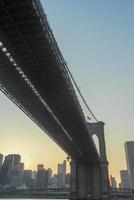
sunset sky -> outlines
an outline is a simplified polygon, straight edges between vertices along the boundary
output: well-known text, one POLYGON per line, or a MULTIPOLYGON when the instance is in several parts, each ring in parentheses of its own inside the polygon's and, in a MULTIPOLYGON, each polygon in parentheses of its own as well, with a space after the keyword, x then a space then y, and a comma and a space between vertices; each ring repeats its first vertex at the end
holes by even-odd
MULTIPOLYGON (((67 63, 79 87, 86 99, 89 105, 99 120, 105 122, 105 134, 110 174, 116 177, 119 183, 119 171, 126 168, 125 154, 124 149, 124 142, 130 140, 134 140, 134 57, 134 28, 133 24, 134 18, 134 0, 108 0, 42 0, 43 6, 56 39, 67 63)), ((0 152, 5 155, 11 153, 18 153, 22 155, 22 159, 25 163, 27 168, 36 169, 36 165, 39 163, 43 163, 46 168, 51 167, 55 173, 57 164, 66 158, 66 154, 26 116, 11 102, 0 92, 0 152)), ((84 106, 83 107, 85 114, 90 116, 84 106)))

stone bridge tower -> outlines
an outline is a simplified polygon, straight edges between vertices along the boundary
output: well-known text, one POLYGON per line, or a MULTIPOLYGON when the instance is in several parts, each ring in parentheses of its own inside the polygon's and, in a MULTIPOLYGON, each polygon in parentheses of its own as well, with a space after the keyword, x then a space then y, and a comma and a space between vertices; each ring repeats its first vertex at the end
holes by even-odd
POLYGON ((106 155, 105 139, 104 134, 104 123, 102 122, 98 122, 96 123, 87 123, 88 131, 89 129, 89 133, 93 138, 93 135, 96 135, 98 139, 99 143, 99 159, 96 163, 91 162, 87 163, 83 163, 76 161, 72 159, 71 162, 71 175, 70 194, 70 198, 73 199, 83 199, 101 200, 108 199, 109 193, 108 169, 108 163, 106 155))

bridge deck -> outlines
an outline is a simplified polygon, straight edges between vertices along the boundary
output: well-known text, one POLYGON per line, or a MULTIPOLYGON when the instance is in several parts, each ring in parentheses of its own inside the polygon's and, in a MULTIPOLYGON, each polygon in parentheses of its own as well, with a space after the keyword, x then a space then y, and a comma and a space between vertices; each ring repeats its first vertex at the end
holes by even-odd
POLYGON ((23 79, 20 72, 20 75, 11 61, 1 51, 0 60, 0 82, 17 101, 20 102, 23 108, 28 115, 31 114, 32 118, 44 130, 67 152, 72 156, 78 158, 82 157, 88 161, 97 160, 98 157, 96 149, 92 139, 89 135, 86 125, 84 116, 71 82, 66 68, 66 64, 58 47, 51 30, 44 12, 38 0, 25 0, 21 1, 17 0, 0 0, 0 39, 8 51, 14 59, 39 94, 41 98, 36 97, 39 96, 33 92, 23 76, 23 79))

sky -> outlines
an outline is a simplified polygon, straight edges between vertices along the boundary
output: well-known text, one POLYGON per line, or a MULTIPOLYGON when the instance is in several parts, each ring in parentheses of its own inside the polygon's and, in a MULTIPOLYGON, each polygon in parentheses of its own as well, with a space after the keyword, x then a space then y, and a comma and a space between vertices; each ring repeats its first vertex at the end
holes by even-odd
MULTIPOLYGON (((134 0, 100 0, 43 0, 41 1, 47 15, 52 30, 65 59, 81 91, 92 110, 98 119, 105 122, 105 135, 106 139, 107 155, 109 163, 109 171, 117 180, 119 183, 119 171, 126 168, 125 154, 124 149, 124 143, 130 140, 134 140, 134 94, 133 90, 134 80, 134 28, 133 24, 134 18, 134 0)), ((36 169, 36 163, 43 163, 47 167, 51 167, 55 173, 57 164, 57 163, 62 162, 66 157, 65 153, 32 122, 11 102, 0 92, 0 152, 4 154, 13 153, 19 153, 22 155, 22 159, 26 164, 26 168, 36 169)), ((89 115, 85 107, 82 104, 85 115, 89 115)))

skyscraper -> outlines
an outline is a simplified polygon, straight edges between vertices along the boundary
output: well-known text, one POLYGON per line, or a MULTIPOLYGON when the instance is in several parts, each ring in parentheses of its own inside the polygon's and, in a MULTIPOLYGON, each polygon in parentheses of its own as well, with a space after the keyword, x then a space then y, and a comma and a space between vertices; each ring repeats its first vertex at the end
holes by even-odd
POLYGON ((110 184, 111 188, 117 188, 117 183, 115 177, 114 178, 111 174, 110 176, 110 184))
POLYGON ((32 178, 32 170, 24 170, 23 175, 23 183, 26 187, 31 188, 34 186, 34 182, 32 178))
POLYGON ((130 184, 129 181, 130 183, 129 179, 128 172, 127 170, 121 170, 120 173, 121 183, 121 187, 124 188, 130 188, 130 184))
POLYGON ((3 160, 3 156, 0 152, 0 170, 2 165, 3 160))
POLYGON ((51 185, 53 188, 57 188, 57 174, 55 174, 52 176, 51 185))
POLYGON ((65 184, 66 172, 66 159, 65 161, 64 159, 63 164, 58 164, 57 177, 57 184, 58 188, 65 188, 65 184))
POLYGON ((63 173, 65 177, 66 174, 66 160, 64 160, 63 163, 63 173))
POLYGON ((57 175, 57 187, 59 188, 63 187, 62 179, 63 169, 63 165, 62 164, 58 164, 57 175))
MULTIPOLYGON (((13 185, 17 187, 17 186, 21 186, 23 183, 23 177, 24 167, 24 163, 20 163, 16 164, 15 162, 15 166, 12 167, 11 176, 11 185, 13 185)), ((20 162, 20 160, 17 161, 20 162)))
POLYGON ((70 173, 67 173, 66 175, 65 182, 67 187, 70 187, 70 173))
POLYGON ((63 176, 62 174, 63 178, 62 176, 63 181, 62 179, 64 187, 66 186, 66 160, 64 160, 63 163, 63 176))
POLYGON ((48 184, 50 186, 51 185, 52 173, 52 169, 50 168, 48 168, 47 171, 48 184))
POLYGON ((44 169, 44 165, 41 164, 37 166, 36 182, 36 188, 39 189, 43 189, 47 187, 48 183, 48 179, 46 170, 44 169))
POLYGON ((37 171, 40 171, 44 169, 44 165, 42 164, 38 164, 37 167, 37 171))
POLYGON ((20 165, 21 156, 18 154, 10 154, 6 156, 5 157, 3 164, 1 168, 0 179, 0 183, 3 185, 9 184, 11 183, 12 173, 13 168, 17 166, 19 163, 20 165))
POLYGON ((125 143, 125 147, 126 159, 128 171, 128 173, 130 180, 130 187, 134 189, 134 141, 129 141, 125 143))
POLYGON ((9 184, 10 184, 11 174, 11 165, 12 161, 11 161, 10 157, 6 156, 4 160, 3 164, 1 168, 0 179, 0 184, 4 185, 9 184))

